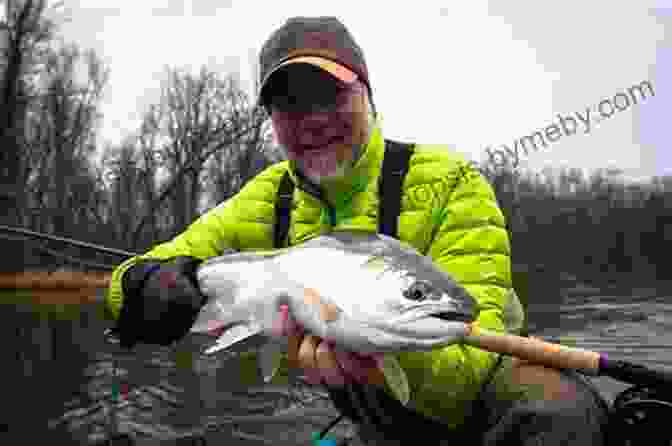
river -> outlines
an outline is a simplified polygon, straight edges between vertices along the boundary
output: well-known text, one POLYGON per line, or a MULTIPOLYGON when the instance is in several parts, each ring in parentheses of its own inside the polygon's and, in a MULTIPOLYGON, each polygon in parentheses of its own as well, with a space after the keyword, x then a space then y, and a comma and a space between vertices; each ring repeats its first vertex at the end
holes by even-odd
MULTIPOLYGON (((78 390, 64 402, 62 413, 49 421, 50 429, 66 433, 72 444, 90 445, 102 441, 113 427, 133 435, 137 445, 164 444, 200 444, 192 440, 194 434, 203 435, 208 445, 281 444, 310 444, 310 434, 320 429, 336 415, 321 392, 307 387, 302 387, 291 392, 284 386, 251 387, 243 391, 237 389, 229 372, 232 359, 222 358, 189 357, 189 352, 198 352, 209 341, 205 338, 190 337, 174 349, 143 346, 129 352, 106 340, 100 328, 88 331, 90 358, 78 390), (113 372, 117 369, 122 397, 115 401, 113 393, 113 372), (291 396, 300 390, 304 398, 313 399, 306 407, 299 407, 291 396)), ((530 304, 529 311, 530 330, 533 335, 607 353, 611 356, 662 367, 672 366, 669 353, 672 306, 667 293, 654 289, 605 290, 575 284, 561 290, 559 298, 562 304, 530 304)), ((608 401, 619 391, 625 389, 626 385, 607 378, 592 379, 608 401)), ((338 433, 347 436, 350 426, 339 425, 338 433)))

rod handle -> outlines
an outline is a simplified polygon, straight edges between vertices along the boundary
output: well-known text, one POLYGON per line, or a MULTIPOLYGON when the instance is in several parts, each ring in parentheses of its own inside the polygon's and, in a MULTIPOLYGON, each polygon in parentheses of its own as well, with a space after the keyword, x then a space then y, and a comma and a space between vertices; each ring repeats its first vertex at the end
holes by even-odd
POLYGON ((90 272, 62 271, 52 272, 36 271, 34 272, 0 273, 0 289, 46 289, 57 290, 91 288, 107 288, 110 283, 112 274, 108 272, 90 272))
POLYGON ((549 367, 563 369, 577 369, 588 375, 598 375, 600 371, 600 353, 587 350, 544 341, 539 339, 519 336, 491 331, 479 327, 476 323, 471 323, 463 342, 467 344, 491 352, 510 355, 525 360, 549 367))

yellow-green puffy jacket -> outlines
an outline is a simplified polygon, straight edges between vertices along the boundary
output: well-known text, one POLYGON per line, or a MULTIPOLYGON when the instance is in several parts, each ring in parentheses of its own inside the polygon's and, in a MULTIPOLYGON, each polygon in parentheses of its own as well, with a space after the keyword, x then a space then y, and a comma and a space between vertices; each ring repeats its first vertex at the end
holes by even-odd
MULTIPOLYGON (((491 186, 464 158, 445 147, 417 144, 404 182, 398 236, 422 253, 427 254, 471 293, 481 306, 478 321, 485 329, 507 331, 505 312, 515 298, 511 291, 510 245, 503 215, 498 206, 491 186)), ((238 194, 204 214, 172 240, 158 245, 145 254, 128 260, 117 267, 113 275, 106 302, 116 319, 124 299, 121 283, 122 274, 136 261, 147 258, 163 260, 179 256, 191 256, 201 259, 217 256, 227 247, 242 250, 273 249, 274 204, 281 176, 289 169, 293 180, 297 181, 293 168, 287 161, 272 165, 246 184, 238 194)), ((457 427, 463 423, 482 384, 495 362, 495 355, 472 347, 455 345, 434 351, 399 354, 399 359, 408 376, 411 389, 411 407, 428 416, 437 417, 450 426, 457 427)), ((289 238, 290 247, 332 230, 355 230, 377 232, 378 182, 384 150, 382 131, 377 124, 352 176, 326 191, 336 211, 336 220, 333 226, 325 205, 317 198, 297 187, 294 192, 289 238)))

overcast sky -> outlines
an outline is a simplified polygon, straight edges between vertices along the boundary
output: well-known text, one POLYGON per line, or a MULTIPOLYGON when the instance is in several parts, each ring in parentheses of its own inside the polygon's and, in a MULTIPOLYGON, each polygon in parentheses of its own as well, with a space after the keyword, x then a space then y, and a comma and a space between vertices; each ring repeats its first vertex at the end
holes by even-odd
POLYGON ((335 15, 343 21, 361 45, 367 58, 376 105, 382 116, 385 136, 414 142, 446 144, 476 160, 485 159, 485 148, 514 147, 514 141, 558 122, 558 115, 586 114, 586 108, 591 107, 591 129, 587 134, 581 121, 574 135, 559 137, 525 158, 531 168, 562 165, 588 168, 611 167, 623 168, 631 178, 672 172, 672 158, 669 132, 672 112, 672 4, 669 0, 587 1, 582 0, 505 2, 478 0, 466 2, 430 1, 398 2, 333 1, 143 0, 65 0, 65 11, 72 21, 62 26, 62 37, 85 48, 94 48, 111 68, 110 84, 105 95, 103 137, 113 142, 137 128, 139 114, 150 104, 158 101, 159 81, 164 65, 190 67, 195 72, 203 64, 224 74, 237 71, 252 95, 253 62, 266 37, 292 15, 335 15), (656 94, 595 124, 598 103, 648 79, 656 94))

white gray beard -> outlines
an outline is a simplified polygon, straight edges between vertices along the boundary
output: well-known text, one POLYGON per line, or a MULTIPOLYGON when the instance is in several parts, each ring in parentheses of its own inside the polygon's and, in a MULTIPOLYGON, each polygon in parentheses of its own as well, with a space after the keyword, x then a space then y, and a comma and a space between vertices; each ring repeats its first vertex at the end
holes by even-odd
MULTIPOLYGON (((297 169, 312 182, 319 185, 330 180, 346 177, 351 171, 356 163, 361 157, 370 140, 376 121, 376 118, 371 111, 368 115, 368 128, 366 140, 363 144, 359 144, 351 147, 354 155, 352 162, 345 166, 340 166, 335 173, 328 175, 315 175, 307 173, 300 165, 300 162, 296 162, 297 169)), ((289 158, 288 153, 289 153, 285 145, 279 143, 280 150, 287 160, 289 158)))

